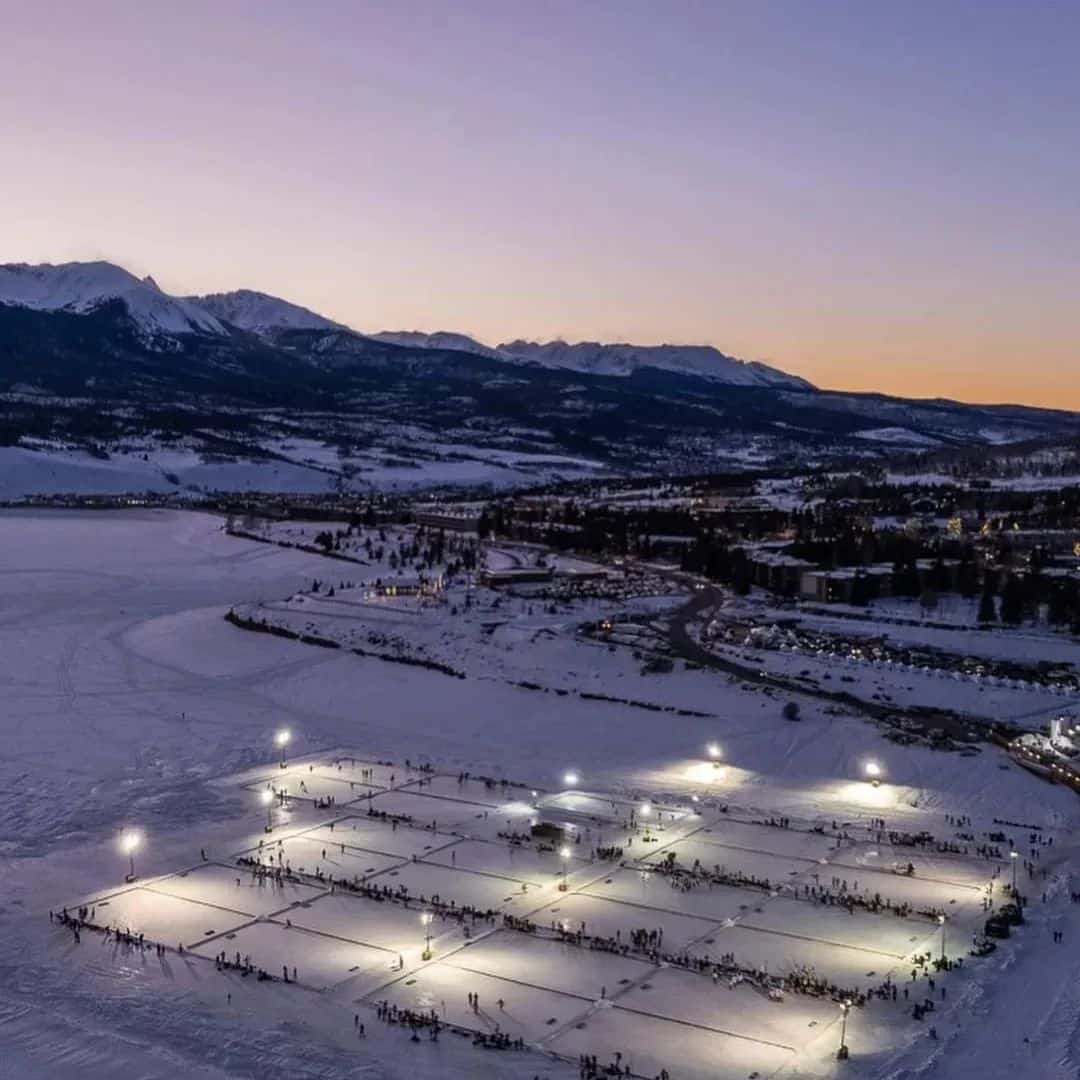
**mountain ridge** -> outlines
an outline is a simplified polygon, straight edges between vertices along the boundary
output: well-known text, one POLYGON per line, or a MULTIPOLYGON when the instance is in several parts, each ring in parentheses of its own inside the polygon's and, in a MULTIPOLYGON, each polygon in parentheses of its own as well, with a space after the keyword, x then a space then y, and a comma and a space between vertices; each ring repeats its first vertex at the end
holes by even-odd
POLYGON ((129 445, 184 442, 196 455, 273 457, 284 439, 319 445, 343 484, 389 456, 399 469, 481 451, 503 461, 516 455, 588 462, 591 469, 655 473, 785 465, 843 467, 844 462, 952 447, 979 447, 1080 433, 1080 414, 1017 405, 981 406, 817 389, 803 379, 701 347, 511 342, 493 349, 463 335, 408 332, 363 334, 300 306, 251 289, 194 299, 169 297, 154 282, 105 263, 0 267, 0 445, 51 445, 102 450, 129 445))

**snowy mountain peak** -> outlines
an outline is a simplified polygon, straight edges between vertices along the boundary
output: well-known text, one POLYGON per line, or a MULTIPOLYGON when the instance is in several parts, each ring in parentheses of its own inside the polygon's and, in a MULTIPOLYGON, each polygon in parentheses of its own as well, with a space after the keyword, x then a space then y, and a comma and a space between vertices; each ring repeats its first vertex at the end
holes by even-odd
POLYGON ((533 363, 548 367, 568 369, 591 374, 626 376, 640 368, 651 367, 704 378, 732 385, 792 389, 813 389, 807 381, 759 362, 749 362, 730 357, 711 346, 677 346, 673 345, 643 346, 624 343, 614 344, 587 342, 572 344, 562 341, 541 343, 518 340, 497 346, 499 355, 524 363, 533 363))
POLYGON ((278 329, 343 330, 342 325, 326 318, 306 308, 258 291, 242 289, 231 292, 187 297, 187 302, 196 305, 216 318, 237 327, 257 333, 278 329))
POLYGON ((211 314, 181 299, 172 297, 161 291, 151 277, 142 280, 120 267, 105 261, 32 265, 21 263, 0 265, 0 303, 43 311, 62 311, 85 314, 113 300, 121 299, 139 330, 149 336, 200 332, 226 334, 225 327, 211 314))
POLYGON ((442 331, 427 333, 416 331, 383 331, 366 336, 383 342, 412 348, 441 349, 473 353, 495 359, 505 360, 511 359, 498 351, 464 334, 442 331))

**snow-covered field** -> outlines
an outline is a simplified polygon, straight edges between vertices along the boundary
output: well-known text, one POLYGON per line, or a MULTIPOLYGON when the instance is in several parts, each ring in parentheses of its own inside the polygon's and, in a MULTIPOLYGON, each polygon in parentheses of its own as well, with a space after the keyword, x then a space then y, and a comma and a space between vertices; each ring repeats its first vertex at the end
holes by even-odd
MULTIPOLYGON (((864 829, 871 819, 952 837, 945 814, 971 814, 974 835, 994 829, 994 818, 1040 825, 1055 844, 1039 851, 1046 878, 1024 879, 1029 924, 991 956, 944 976, 949 995, 931 1016, 938 1040, 894 1002, 872 1001, 850 1017, 846 1074, 862 1077, 1072 1077, 1080 1066, 1080 1000, 1069 949, 1080 920, 1069 896, 1080 800, 1015 768, 992 748, 971 759, 886 744, 873 726, 804 704, 802 724, 785 723, 775 700, 710 672, 636 675, 634 697, 702 705, 711 718, 651 713, 601 701, 527 691, 495 678, 460 678, 237 630, 222 619, 229 606, 288 598, 329 572, 322 557, 225 536, 220 520, 194 513, 7 513, 0 515, 0 671, 4 694, 0 819, 4 885, 0 911, 0 1068, 17 1077, 491 1077, 576 1076, 576 1054, 623 1055, 638 1075, 762 1077, 836 1075, 837 1006, 797 994, 778 1002, 700 975, 501 929, 501 915, 467 947, 449 920, 434 926, 434 962, 422 964, 419 911, 328 891, 316 878, 279 897, 225 868, 264 839, 260 793, 268 777, 292 785, 293 770, 276 771, 271 735, 281 725, 292 729, 291 755, 324 754, 303 783, 338 793, 332 810, 319 810, 295 780, 287 807, 275 807, 274 833, 319 871, 487 905, 603 935, 662 926, 674 950, 699 945, 759 964, 812 963, 830 978, 875 986, 889 969, 909 979, 908 953, 934 950, 941 933, 932 923, 820 906, 790 892, 812 874, 918 889, 959 909, 950 954, 964 954, 981 907, 961 902, 991 862, 957 856, 954 876, 929 863, 909 880, 878 864, 897 862, 864 829), (679 804, 704 816, 669 825, 661 841, 723 847, 725 868, 789 868, 781 895, 723 885, 678 891, 658 873, 571 860, 568 894, 558 893, 543 853, 500 852, 499 830, 520 829, 531 812, 516 793, 506 814, 478 791, 454 793, 460 769, 555 792, 573 767, 584 791, 679 804), (371 1001, 448 1010, 447 1020, 477 1028, 465 991, 480 993, 485 1031, 496 1025, 542 1050, 494 1052, 452 1035, 411 1044, 407 1030, 378 1022, 371 1001), (81 897, 108 897, 118 920, 185 952, 157 956, 51 926, 46 913, 81 897), (245 952, 268 971, 297 966, 300 987, 216 972, 213 955, 245 952), (777 813, 830 831, 847 823, 858 844, 832 854, 818 835, 749 824, 777 813), (336 746, 394 765, 375 774, 371 799, 358 774, 339 775, 326 756, 336 746), (146 833, 132 889, 115 838, 128 825, 146 833), (382 800, 415 819, 397 828, 367 813, 382 800), (449 777, 422 787, 404 760, 429 762, 449 777), (885 763, 888 781, 873 789, 859 778, 869 756, 885 763), (723 743, 724 769, 701 759, 709 739, 723 743), (382 989, 400 952, 406 965, 389 989, 382 989), (354 1013, 365 1022, 367 1038, 356 1038, 354 1013), (681 840, 698 822, 714 830, 681 840)), ((607 651, 581 642, 554 662, 582 664, 610 694, 622 693, 607 651)), ((623 858, 653 853, 639 833, 623 858)), ((1028 833, 1007 826, 1025 852, 1028 833)))

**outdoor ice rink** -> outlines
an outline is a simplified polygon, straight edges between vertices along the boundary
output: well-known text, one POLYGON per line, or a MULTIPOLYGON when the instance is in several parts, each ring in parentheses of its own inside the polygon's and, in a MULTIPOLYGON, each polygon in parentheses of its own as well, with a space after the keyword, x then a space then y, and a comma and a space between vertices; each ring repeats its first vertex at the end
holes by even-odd
POLYGON ((104 882, 100 891, 71 904, 90 908, 89 922, 179 950, 213 974, 222 954, 230 966, 221 977, 238 978, 237 965, 296 985, 295 993, 326 992, 374 1022, 379 1005, 425 1014, 454 1029, 523 1039, 528 1051, 572 1063, 588 1054, 642 1077, 731 1079, 820 1073, 839 1045, 840 1001, 850 999, 877 1026, 912 1022, 893 1001, 863 996, 886 983, 906 984, 915 954, 963 956, 982 921, 988 888, 1004 871, 997 860, 890 843, 871 821, 769 823, 716 803, 644 805, 583 791, 550 792, 337 757, 257 771, 222 782, 271 802, 229 846, 165 877, 104 882), (769 978, 801 973, 822 981, 813 992, 768 993, 769 978), (562 830, 558 840, 530 835, 535 823, 562 830), (612 857, 598 858, 596 846, 618 846, 612 857), (861 900, 845 906, 834 901, 841 893, 861 900))

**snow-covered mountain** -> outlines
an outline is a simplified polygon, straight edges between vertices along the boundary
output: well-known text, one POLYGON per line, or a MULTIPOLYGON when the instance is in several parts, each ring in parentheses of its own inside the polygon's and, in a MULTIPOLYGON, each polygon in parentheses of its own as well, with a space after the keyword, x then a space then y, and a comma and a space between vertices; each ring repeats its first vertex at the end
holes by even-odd
POLYGON ((226 329, 213 314, 180 298, 173 297, 163 292, 151 277, 141 279, 120 267, 106 262, 28 265, 21 263, 0 265, 0 303, 43 311, 62 311, 85 314, 115 300, 122 300, 137 328, 149 336, 195 333, 226 334, 226 329))
MULTIPOLYGON (((191 334, 227 335, 230 326, 265 335, 277 330, 340 331, 348 328, 307 308, 261 292, 245 289, 201 296, 175 297, 163 292, 151 277, 139 278, 119 266, 105 262, 55 264, 9 264, 0 266, 0 303, 38 310, 86 314, 116 299, 123 303, 139 331, 146 337, 191 334)), ((709 346, 647 346, 621 344, 512 341, 492 348, 466 335, 453 332, 385 331, 363 336, 412 350, 444 350, 473 354, 505 362, 609 376, 626 376, 644 366, 689 375, 728 385, 789 390, 814 389, 806 381, 763 364, 734 359, 709 346)))
POLYGON ((334 330, 343 329, 342 325, 301 306, 258 291, 242 289, 230 292, 187 297, 186 302, 195 305, 218 319, 237 327, 257 333, 275 329, 334 330))
POLYGON ((496 359, 511 360, 512 358, 502 355, 498 350, 485 345, 467 335, 443 331, 428 333, 416 331, 381 331, 367 336, 380 341, 410 348, 441 349, 477 354, 496 359))
POLYGON ((744 361, 727 356, 711 346, 642 346, 630 344, 605 344, 594 342, 571 344, 561 341, 541 343, 518 340, 500 345, 496 348, 500 355, 520 362, 593 374, 625 376, 640 368, 649 367, 705 378, 730 385, 784 389, 814 389, 809 382, 759 362, 744 361))
POLYGON ((561 341, 542 343, 518 340, 490 347, 469 336, 452 332, 384 331, 368 335, 377 340, 412 348, 443 349, 473 353, 512 363, 537 365, 599 375, 626 376, 641 368, 648 367, 690 375, 730 385, 784 389, 814 389, 809 382, 759 362, 744 361, 727 356, 711 346, 649 346, 587 342, 572 344, 561 341))

